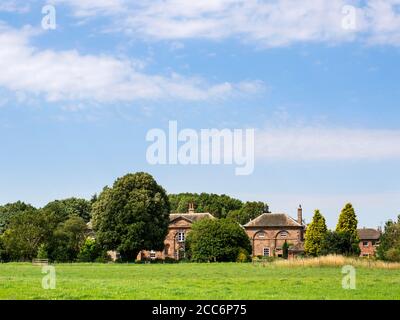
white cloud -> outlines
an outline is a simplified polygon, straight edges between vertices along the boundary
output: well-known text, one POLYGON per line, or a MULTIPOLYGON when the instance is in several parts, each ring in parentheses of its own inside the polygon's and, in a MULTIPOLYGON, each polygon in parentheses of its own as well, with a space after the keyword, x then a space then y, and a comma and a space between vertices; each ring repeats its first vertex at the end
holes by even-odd
POLYGON ((74 15, 77 17, 84 18, 99 15, 113 15, 123 13, 126 8, 125 3, 127 2, 124 0, 51 0, 48 2, 55 5, 60 4, 66 4, 74 8, 74 15))
POLYGON ((256 157, 262 160, 287 160, 291 161, 312 160, 348 160, 379 159, 400 159, 400 130, 357 129, 331 128, 314 128, 301 127, 297 128, 285 128, 260 130, 256 134, 256 157))
POLYGON ((400 44, 400 14, 397 9, 400 0, 306 0, 302 1, 294 0, 275 0, 271 1, 257 0, 204 0, 200 1, 172 0, 113 1, 109 0, 96 1, 92 0, 54 0, 57 2, 66 4, 72 7, 76 16, 93 16, 97 14, 109 15, 114 14, 119 16, 113 19, 115 31, 124 32, 136 37, 152 38, 158 40, 174 40, 198 38, 217 39, 236 37, 248 42, 254 42, 261 46, 267 47, 284 46, 295 43, 310 42, 322 42, 335 43, 357 39, 375 44, 400 44), (356 30, 349 30, 344 28, 342 23, 346 13, 342 11, 345 5, 353 5, 356 9, 356 30))
POLYGON ((211 84, 200 78, 187 77, 173 73, 167 76, 161 75, 148 74, 143 71, 143 65, 140 61, 130 60, 122 60, 111 56, 101 55, 82 55, 77 50, 66 51, 40 50, 32 46, 29 41, 33 33, 32 29, 15 30, 3 25, 0 25, 0 79, 0 86, 15 92, 22 92, 37 96, 43 96, 50 101, 73 100, 89 100, 102 103, 119 101, 128 102, 140 99, 152 100, 165 99, 179 99, 191 101, 200 101, 212 99, 225 99, 239 94, 254 93, 254 90, 261 89, 262 83, 256 82, 223 83, 211 84))
POLYGON ((19 13, 24 13, 28 12, 30 8, 28 3, 21 4, 21 2, 18 3, 16 0, 2 0, 2 2, 0 4, 0 12, 19 13))

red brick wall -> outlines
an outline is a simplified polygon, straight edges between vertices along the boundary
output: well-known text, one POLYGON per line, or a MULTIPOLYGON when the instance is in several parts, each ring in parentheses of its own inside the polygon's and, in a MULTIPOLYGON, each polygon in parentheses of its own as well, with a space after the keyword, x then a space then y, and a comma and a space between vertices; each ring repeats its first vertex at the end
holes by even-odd
POLYGON ((375 241, 376 240, 361 240, 359 244, 359 247, 361 251, 360 254, 360 256, 374 256, 376 252, 376 246, 374 245, 375 241), (364 246, 364 242, 368 243, 368 245, 366 246, 364 246))
MULTIPOLYGON (((169 225, 168 233, 165 239, 164 244, 164 251, 155 251, 155 257, 158 258, 164 259, 167 257, 172 258, 176 258, 179 254, 180 249, 184 247, 184 242, 179 242, 177 236, 178 232, 184 232, 186 237, 191 228, 191 223, 184 219, 178 219, 169 225), (166 247, 168 249, 166 252, 166 247)), ((139 260, 143 259, 150 258, 150 251, 142 251, 138 254, 137 259, 139 260)))
POLYGON ((290 245, 295 245, 302 241, 302 228, 295 227, 289 228, 272 228, 268 227, 262 228, 252 227, 250 228, 246 228, 246 232, 250 239, 252 246, 252 256, 264 256, 264 248, 270 248, 270 256, 282 254, 282 250, 281 249, 285 241, 290 245), (283 236, 282 231, 286 232, 288 236, 283 236))

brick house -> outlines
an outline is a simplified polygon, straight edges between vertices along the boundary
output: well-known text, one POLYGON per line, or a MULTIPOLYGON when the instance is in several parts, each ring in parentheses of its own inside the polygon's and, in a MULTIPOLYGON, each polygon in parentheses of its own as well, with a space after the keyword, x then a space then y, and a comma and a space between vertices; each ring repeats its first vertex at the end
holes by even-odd
POLYGON ((190 204, 189 209, 187 213, 174 213, 170 214, 169 218, 170 220, 168 229, 168 233, 165 239, 164 244, 164 251, 141 251, 136 259, 154 259, 158 258, 163 259, 167 258, 172 258, 179 260, 186 257, 185 250, 185 240, 187 235, 190 231, 193 223, 202 219, 216 219, 209 213, 195 213, 194 204, 190 204))
POLYGON ((362 257, 366 257, 375 256, 376 251, 378 244, 379 246, 379 241, 381 234, 382 233, 378 230, 370 228, 365 228, 361 229, 357 229, 358 236, 360 240, 359 244, 360 252, 360 256, 362 257))
POLYGON ((250 239, 252 247, 252 256, 274 256, 281 257, 283 253, 282 247, 286 241, 289 246, 289 259, 304 253, 304 240, 305 226, 302 217, 302 209, 299 205, 297 220, 296 220, 284 213, 264 213, 244 225, 245 230, 250 239))

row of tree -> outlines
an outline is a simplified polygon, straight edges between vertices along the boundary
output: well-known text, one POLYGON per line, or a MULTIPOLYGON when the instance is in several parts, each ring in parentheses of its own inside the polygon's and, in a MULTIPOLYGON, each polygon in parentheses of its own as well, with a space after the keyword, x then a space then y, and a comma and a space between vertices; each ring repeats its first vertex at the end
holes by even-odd
MULTIPOLYGON (((307 227, 305 238, 305 254, 312 256, 317 256, 331 254, 354 255, 359 255, 360 251, 359 245, 360 241, 357 232, 357 218, 352 204, 346 204, 341 213, 335 231, 328 231, 326 224, 325 219, 319 210, 315 211, 312 221, 307 227)), ((386 224, 380 239, 379 246, 377 247, 376 256, 378 259, 392 261, 400 261, 400 215, 397 222, 389 220, 386 224)))
POLYGON ((169 195, 169 199, 172 213, 180 212, 178 213, 186 212, 190 203, 195 203, 196 205, 195 212, 208 212, 217 218, 229 218, 234 220, 241 224, 244 224, 255 218, 264 212, 269 212, 269 205, 263 202, 242 202, 241 200, 233 198, 223 194, 223 195, 204 193, 199 194, 195 193, 181 193, 179 194, 173 194, 169 195))
MULTIPOLYGON (((193 229, 187 239, 188 254, 194 261, 223 261, 246 260, 251 250, 249 239, 240 225, 246 223, 263 212, 268 212, 268 206, 261 202, 242 202, 224 195, 187 193, 168 196, 165 191, 149 174, 141 172, 118 178, 111 187, 105 187, 101 193, 90 200, 72 198, 64 200, 53 201, 42 208, 37 209, 30 205, 19 202, 0 207, 0 261, 23 261, 38 257, 60 262, 73 261, 106 261, 108 250, 119 251, 122 261, 134 261, 141 250, 162 250, 168 230, 170 212, 186 212, 189 202, 196 202, 196 212, 208 211, 219 219, 204 220, 194 224, 193 229), (94 241, 93 230, 96 236, 94 241)), ((345 254, 358 254, 357 219, 353 207, 349 204, 342 210, 336 230, 332 232, 327 230, 325 220, 319 211, 315 212, 312 223, 307 227, 305 249, 307 254, 313 256, 330 253, 345 254)), ((379 258, 391 260, 400 259, 400 221, 388 222, 379 247, 379 258)))
POLYGON ((356 255, 359 255, 360 251, 359 246, 359 240, 357 232, 357 217, 354 208, 349 202, 341 211, 335 231, 329 231, 326 225, 325 219, 319 210, 315 211, 312 221, 307 227, 305 237, 305 253, 311 256, 315 256, 331 254, 356 255))
MULTIPOLYGON (((64 200, 59 200, 51 202, 41 209, 37 209, 32 206, 22 202, 18 202, 0 207, 0 257, 1 261, 22 261, 29 260, 36 257, 49 259, 62 262, 79 260, 86 261, 84 257, 80 255, 82 250, 88 244, 87 239, 90 231, 86 225, 90 218, 92 202, 82 199, 71 198, 64 200)), ((99 252, 101 248, 95 248, 99 252)))

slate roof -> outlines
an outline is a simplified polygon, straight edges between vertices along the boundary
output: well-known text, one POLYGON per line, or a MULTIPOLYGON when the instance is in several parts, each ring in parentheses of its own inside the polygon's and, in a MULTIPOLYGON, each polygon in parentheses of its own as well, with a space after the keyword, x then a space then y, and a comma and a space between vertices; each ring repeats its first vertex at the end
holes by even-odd
POLYGON ((197 221, 205 218, 214 219, 214 215, 213 217, 210 213, 174 213, 169 215, 170 221, 170 222, 180 217, 181 217, 192 222, 196 222, 197 221))
POLYGON ((378 230, 370 228, 364 228, 362 229, 357 229, 358 236, 360 240, 377 240, 379 239, 381 234, 378 230))
POLYGON ((244 225, 244 227, 279 227, 298 226, 296 227, 303 226, 300 224, 295 220, 286 214, 282 213, 264 213, 244 225))

